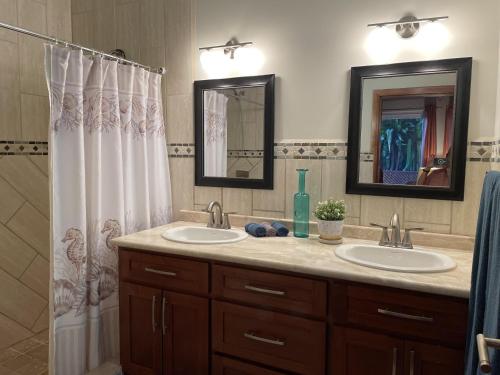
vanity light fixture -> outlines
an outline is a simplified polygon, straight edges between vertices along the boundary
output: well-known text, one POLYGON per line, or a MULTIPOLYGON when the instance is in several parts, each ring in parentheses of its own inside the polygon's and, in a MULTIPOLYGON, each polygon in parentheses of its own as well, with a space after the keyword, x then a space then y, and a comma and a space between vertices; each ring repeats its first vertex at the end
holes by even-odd
POLYGON ((413 15, 408 15, 403 17, 397 21, 393 21, 376 23, 372 23, 367 25, 369 27, 384 27, 395 26, 395 31, 399 34, 401 38, 406 39, 410 38, 417 34, 419 30, 422 23, 435 23, 433 22, 444 20, 449 18, 448 16, 444 16, 423 18, 418 18, 413 15))
POLYGON ((235 51, 239 48, 251 45, 253 45, 253 42, 240 42, 236 39, 238 38, 232 37, 227 43, 223 45, 219 45, 203 47, 199 48, 200 51, 210 51, 218 49, 223 49, 225 55, 229 55, 230 59, 234 59, 235 53, 235 51))

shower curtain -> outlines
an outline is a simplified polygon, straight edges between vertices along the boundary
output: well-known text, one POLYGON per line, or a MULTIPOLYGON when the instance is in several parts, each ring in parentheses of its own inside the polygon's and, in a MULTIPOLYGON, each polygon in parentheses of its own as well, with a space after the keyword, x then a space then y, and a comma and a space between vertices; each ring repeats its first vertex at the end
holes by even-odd
POLYGON ((228 99, 225 95, 213 90, 206 90, 204 93, 204 175, 211 177, 227 177, 227 105, 228 99))
POLYGON ((81 375, 119 354, 117 247, 110 241, 115 237, 166 223, 171 219, 171 194, 160 88, 161 76, 142 69, 97 57, 88 58, 79 51, 46 45, 46 74, 50 95, 51 204, 52 278, 53 292, 52 296, 53 316, 52 326, 53 362, 56 375, 81 375))

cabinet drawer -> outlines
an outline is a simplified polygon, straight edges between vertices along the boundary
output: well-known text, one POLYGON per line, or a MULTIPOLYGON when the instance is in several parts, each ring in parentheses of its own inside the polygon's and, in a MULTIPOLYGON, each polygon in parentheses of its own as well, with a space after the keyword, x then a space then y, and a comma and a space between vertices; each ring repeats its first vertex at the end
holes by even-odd
POLYGON ((120 264, 120 276, 121 280, 137 282, 159 287, 166 289, 178 290, 197 293, 208 293, 208 289, 209 276, 207 263, 189 260, 180 259, 161 255, 154 255, 128 250, 120 250, 119 254, 120 264))
POLYGON ((345 316, 347 322, 358 325, 396 333, 400 335, 408 335, 416 337, 430 338, 445 342, 453 343, 462 346, 465 341, 467 322, 468 306, 465 300, 414 293, 398 290, 365 286, 347 286, 347 310, 345 316))
POLYGON ((252 365, 239 361, 223 357, 215 354, 212 358, 212 375, 285 375, 284 373, 268 370, 258 366, 252 365))
POLYGON ((228 303, 215 301, 213 305, 212 322, 212 344, 215 351, 232 355, 276 368, 292 371, 304 375, 324 374, 325 368, 325 336, 326 328, 324 323, 273 312, 240 306, 228 303))
POLYGON ((298 277, 281 275, 269 272, 257 271, 218 265, 214 265, 213 270, 212 282, 214 295, 232 300, 255 304, 260 306, 281 309, 287 311, 318 316, 326 316, 327 296, 327 288, 325 282, 298 277))

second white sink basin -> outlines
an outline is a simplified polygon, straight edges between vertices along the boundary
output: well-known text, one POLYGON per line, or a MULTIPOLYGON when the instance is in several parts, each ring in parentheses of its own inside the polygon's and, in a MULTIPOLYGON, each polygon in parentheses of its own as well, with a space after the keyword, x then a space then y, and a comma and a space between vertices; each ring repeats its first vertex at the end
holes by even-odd
POLYGON ((237 229, 218 229, 205 227, 191 226, 183 226, 169 229, 162 234, 162 237, 168 240, 178 242, 192 244, 217 244, 232 243, 240 241, 248 237, 247 233, 237 229))
POLYGON ((392 271, 403 272, 423 273, 440 272, 450 270, 456 267, 455 262, 449 257, 445 255, 428 251, 415 249, 404 249, 362 244, 346 244, 336 248, 336 255, 341 258, 350 262, 368 267, 392 271))

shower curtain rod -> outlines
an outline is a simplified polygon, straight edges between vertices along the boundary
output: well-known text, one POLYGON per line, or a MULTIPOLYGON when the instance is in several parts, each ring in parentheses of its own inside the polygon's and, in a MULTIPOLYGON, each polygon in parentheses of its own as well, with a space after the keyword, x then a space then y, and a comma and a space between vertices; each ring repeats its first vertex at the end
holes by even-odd
POLYGON ((162 67, 154 68, 126 59, 115 56, 111 54, 83 46, 63 40, 52 37, 29 30, 5 23, 0 22, 0 27, 35 37, 58 44, 61 44, 67 47, 71 47, 106 57, 110 59, 116 60, 120 63, 124 63, 143 68, 150 71, 160 74, 166 74, 166 68, 162 67))

